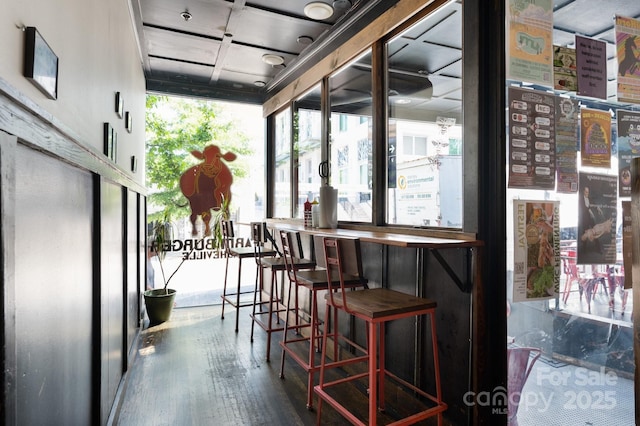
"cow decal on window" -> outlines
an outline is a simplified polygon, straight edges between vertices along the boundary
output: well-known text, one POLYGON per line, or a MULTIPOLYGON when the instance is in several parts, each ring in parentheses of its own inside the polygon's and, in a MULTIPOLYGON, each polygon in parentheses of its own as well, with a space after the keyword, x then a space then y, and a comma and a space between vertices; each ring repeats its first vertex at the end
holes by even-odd
POLYGON ((200 215, 205 225, 205 235, 210 235, 210 228, 211 210, 219 210, 222 206, 223 201, 228 204, 231 200, 231 185, 233 181, 233 177, 228 167, 222 160, 229 162, 236 160, 236 154, 229 152, 223 154, 217 145, 207 145, 202 152, 193 150, 192 155, 203 161, 184 172, 180 179, 180 187, 183 194, 189 201, 191 211, 190 220, 192 224, 192 234, 197 236, 196 223, 196 218, 200 215))

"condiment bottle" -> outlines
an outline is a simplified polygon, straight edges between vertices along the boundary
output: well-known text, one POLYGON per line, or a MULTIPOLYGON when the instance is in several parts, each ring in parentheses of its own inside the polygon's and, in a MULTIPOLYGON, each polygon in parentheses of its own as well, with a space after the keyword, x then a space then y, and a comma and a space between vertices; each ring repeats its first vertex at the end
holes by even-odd
POLYGON ((304 204, 304 227, 307 228, 312 226, 312 205, 309 201, 308 199, 307 199, 304 204))
POLYGON ((312 212, 312 227, 317 228, 319 225, 319 203, 316 197, 312 203, 311 202, 312 212))

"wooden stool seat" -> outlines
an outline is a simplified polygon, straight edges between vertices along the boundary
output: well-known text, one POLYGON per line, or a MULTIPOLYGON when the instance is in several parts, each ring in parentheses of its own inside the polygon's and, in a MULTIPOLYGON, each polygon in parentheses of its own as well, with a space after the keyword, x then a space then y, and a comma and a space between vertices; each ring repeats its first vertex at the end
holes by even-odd
MULTIPOLYGON (((265 258, 261 259, 261 263, 264 267, 269 268, 275 271, 286 271, 286 262, 284 258, 280 257, 272 257, 270 258, 265 258)), ((294 258, 293 263, 295 267, 301 270, 304 269, 314 268, 316 265, 315 261, 308 259, 294 258)))
POLYGON ((254 251, 253 247, 238 247, 236 248, 229 248, 228 252, 232 257, 245 258, 253 258, 254 256, 254 251))
MULTIPOLYGON (((326 270, 313 270, 311 271, 302 271, 297 274, 297 279, 298 285, 306 287, 312 290, 324 290, 328 289, 328 279, 326 270)), ((344 274, 343 278, 346 286, 362 286, 364 280, 356 275, 344 274)), ((331 273, 331 281, 333 286, 339 285, 339 277, 337 273, 331 273)))
MULTIPOLYGON (((348 308, 353 313, 371 320, 407 314, 414 315, 416 311, 422 311, 436 308, 437 303, 429 299, 417 297, 396 291, 383 288, 376 288, 365 291, 357 291, 348 293, 348 308)), ((340 308, 343 304, 342 294, 337 293, 333 296, 336 307, 340 308)), ((326 294, 325 299, 329 299, 330 295, 326 294)))

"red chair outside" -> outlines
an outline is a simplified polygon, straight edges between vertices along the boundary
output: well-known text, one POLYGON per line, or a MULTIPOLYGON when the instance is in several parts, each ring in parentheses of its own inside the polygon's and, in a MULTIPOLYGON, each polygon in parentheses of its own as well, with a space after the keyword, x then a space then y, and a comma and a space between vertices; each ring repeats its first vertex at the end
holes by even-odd
POLYGON ((541 355, 541 350, 537 348, 525 347, 507 348, 508 364, 508 426, 518 426, 517 415, 522 390, 531 371, 535 363, 541 355))

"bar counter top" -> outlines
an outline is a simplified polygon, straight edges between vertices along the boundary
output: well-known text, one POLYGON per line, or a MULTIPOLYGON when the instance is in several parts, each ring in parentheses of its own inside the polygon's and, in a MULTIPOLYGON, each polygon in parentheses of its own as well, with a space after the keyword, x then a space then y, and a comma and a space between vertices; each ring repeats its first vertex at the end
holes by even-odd
POLYGON ((358 238, 363 242, 369 242, 392 246, 411 248, 441 249, 456 248, 465 248, 478 247, 483 245, 482 241, 478 240, 467 234, 460 233, 460 234, 455 233, 456 237, 448 237, 420 235, 408 233, 403 228, 403 232, 395 231, 394 228, 386 228, 378 227, 374 230, 365 228, 361 229, 340 227, 336 229, 304 227, 300 221, 280 219, 267 219, 267 225, 276 229, 296 231, 309 234, 349 238, 358 238))

